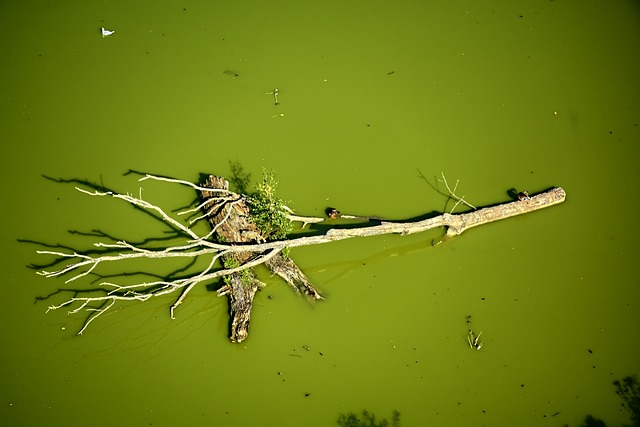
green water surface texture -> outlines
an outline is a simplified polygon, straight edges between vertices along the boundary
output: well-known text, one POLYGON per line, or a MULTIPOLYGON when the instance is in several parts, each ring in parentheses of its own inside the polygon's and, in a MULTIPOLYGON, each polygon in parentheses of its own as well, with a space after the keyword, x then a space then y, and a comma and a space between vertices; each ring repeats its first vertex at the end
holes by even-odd
MULTIPOLYGON (((339 414, 366 409, 387 418, 398 409, 403 426, 579 426, 588 414, 616 427, 630 420, 611 382, 640 372, 640 320, 638 198, 640 119, 640 6, 637 1, 289 1, 6 1, 0 2, 0 172, 3 182, 0 425, 7 426, 336 426, 339 414), (45 261, 25 239, 87 248, 100 239, 66 233, 96 229, 132 240, 159 235, 155 222, 116 200, 92 198, 41 176, 88 179, 127 193, 140 194, 172 211, 194 200, 191 190, 144 182, 122 174, 131 168, 196 181, 200 173, 229 174, 229 160, 239 160, 256 181, 263 167, 277 171, 280 193, 299 214, 320 215, 328 205, 347 213, 405 219, 444 209, 446 200, 417 175, 419 169, 432 184, 442 171, 476 207, 507 201, 510 187, 535 193, 556 185, 567 189, 567 201, 557 207, 475 229, 444 245, 430 247, 439 230, 411 236, 383 236, 295 249, 291 255, 327 299, 312 305, 261 270, 268 286, 256 296, 249 339, 238 346, 228 342, 228 303, 203 287, 195 289, 170 320, 171 297, 117 307, 77 337, 83 316, 45 311, 49 304, 62 302, 65 294, 34 304, 35 297, 60 289, 90 286, 91 278, 69 283, 38 276, 26 265, 45 261), (480 352, 468 347, 465 318, 468 314, 485 342, 480 352), (269 93, 279 88, 279 106, 269 93), (116 32, 103 38, 100 27, 116 32)), ((169 267, 151 263, 141 266, 154 272, 169 267)))

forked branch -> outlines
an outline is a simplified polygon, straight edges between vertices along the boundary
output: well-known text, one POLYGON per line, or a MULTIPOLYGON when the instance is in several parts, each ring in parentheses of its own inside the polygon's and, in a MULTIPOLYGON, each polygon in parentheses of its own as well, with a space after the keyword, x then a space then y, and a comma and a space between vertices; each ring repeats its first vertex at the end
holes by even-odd
MULTIPOLYGON (((233 277, 237 282, 229 281, 219 295, 228 294, 234 304, 241 304, 243 298, 247 298, 250 310, 251 299, 259 282, 252 276, 243 277, 241 273, 263 264, 282 277, 296 290, 314 299, 321 299, 320 295, 294 263, 281 255, 282 251, 297 247, 326 243, 352 238, 386 234, 413 234, 440 227, 446 229, 446 237, 456 236, 470 228, 555 205, 564 201, 566 196, 563 188, 554 188, 525 198, 482 209, 478 209, 456 194, 458 181, 452 189, 443 174, 441 180, 456 203, 451 212, 461 203, 475 210, 461 214, 445 213, 418 221, 404 222, 377 220, 375 224, 356 228, 342 228, 337 225, 320 234, 267 242, 255 228, 237 225, 240 218, 244 221, 251 201, 247 196, 228 191, 228 182, 214 176, 216 182, 227 183, 212 189, 211 184, 203 186, 186 181, 146 174, 139 181, 154 180, 187 186, 201 193, 204 199, 194 207, 177 213, 178 217, 199 212, 203 213, 190 221, 175 218, 155 204, 136 196, 108 191, 89 191, 76 186, 78 192, 95 197, 112 197, 151 212, 162 221, 182 233, 184 237, 175 244, 160 248, 141 247, 122 240, 113 242, 96 242, 95 247, 105 249, 105 253, 89 253, 42 250, 37 252, 70 261, 66 265, 51 271, 39 271, 38 274, 48 277, 70 276, 65 283, 74 281, 93 273, 100 265, 139 259, 166 259, 171 258, 206 259, 206 267, 196 274, 189 276, 129 284, 121 284, 104 281, 98 283, 103 292, 99 295, 79 292, 64 302, 48 306, 48 311, 68 307, 71 314, 83 311, 88 313, 79 334, 83 333, 92 322, 110 309, 116 301, 142 301, 170 294, 178 294, 170 308, 170 317, 174 318, 175 310, 197 285, 225 277, 233 277), (203 218, 211 224, 210 232, 198 234, 193 228, 203 218), (243 297, 239 282, 246 279, 254 289, 243 297), (236 231, 240 237, 228 239, 236 231)), ((322 222, 324 218, 298 216, 288 208, 284 207, 287 220, 300 222, 304 225, 322 222)), ((238 322, 237 341, 246 338, 249 316, 248 312, 238 322)))

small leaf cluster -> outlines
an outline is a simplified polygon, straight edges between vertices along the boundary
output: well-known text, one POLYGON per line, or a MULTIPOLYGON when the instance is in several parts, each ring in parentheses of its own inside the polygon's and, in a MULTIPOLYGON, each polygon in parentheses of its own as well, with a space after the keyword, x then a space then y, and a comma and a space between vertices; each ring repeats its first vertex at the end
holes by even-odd
POLYGON ((276 196, 276 189, 278 184, 273 171, 267 171, 263 170, 263 180, 256 185, 256 190, 252 195, 248 196, 249 207, 252 220, 262 233, 266 240, 280 240, 285 238, 292 229, 292 224, 286 215, 286 210, 284 201, 276 196))
MULTIPOLYGON (((231 255, 224 257, 223 262, 225 269, 232 269, 237 268, 241 266, 240 262, 235 255, 231 255)), ((251 280, 251 269, 245 269, 240 271, 240 279, 241 283, 246 284, 251 280)), ((227 284, 231 285, 231 275, 223 275, 223 281, 227 284)))

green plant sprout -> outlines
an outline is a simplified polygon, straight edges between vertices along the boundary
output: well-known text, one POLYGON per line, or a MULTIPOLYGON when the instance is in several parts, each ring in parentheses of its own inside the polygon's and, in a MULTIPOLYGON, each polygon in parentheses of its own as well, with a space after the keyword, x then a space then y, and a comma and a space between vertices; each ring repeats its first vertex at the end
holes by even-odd
POLYGON ((256 185, 256 189, 254 193, 250 195, 248 199, 251 217, 254 223, 260 230, 268 241, 284 239, 292 229, 292 223, 288 217, 284 201, 276 196, 276 191, 278 182, 275 178, 275 172, 263 170, 263 177, 262 181, 256 185))

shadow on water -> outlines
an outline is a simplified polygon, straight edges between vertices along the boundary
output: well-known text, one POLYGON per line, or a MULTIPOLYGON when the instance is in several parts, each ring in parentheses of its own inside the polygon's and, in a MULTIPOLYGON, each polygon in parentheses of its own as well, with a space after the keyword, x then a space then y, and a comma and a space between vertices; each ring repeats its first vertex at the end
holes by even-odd
POLYGON ((628 427, 640 427, 640 386, 636 375, 624 377, 622 381, 615 380, 613 384, 616 388, 616 394, 621 397, 623 401, 622 405, 626 410, 630 412, 632 422, 628 427))
MULTIPOLYGON (((170 212, 189 213, 196 218, 182 217, 189 225, 182 226, 161 208, 133 196, 121 193, 105 185, 102 179, 96 182, 81 178, 56 178, 42 175, 46 179, 58 184, 70 184, 89 195, 115 197, 125 200, 131 208, 144 214, 162 228, 151 236, 133 240, 124 236, 97 229, 87 231, 69 230, 69 234, 74 236, 75 241, 70 244, 32 239, 17 239, 21 243, 38 245, 40 254, 50 256, 44 262, 32 263, 28 267, 47 277, 69 278, 66 283, 85 276, 91 278, 89 286, 82 287, 68 286, 60 287, 56 290, 35 298, 35 303, 65 295, 69 298, 60 304, 48 307, 54 309, 79 304, 70 313, 87 312, 80 333, 96 318, 106 312, 117 301, 146 301, 149 297, 165 295, 183 286, 180 296, 171 308, 171 314, 193 285, 187 285, 192 277, 196 277, 197 262, 201 259, 199 247, 190 243, 196 234, 189 232, 192 223, 203 217, 199 211, 201 200, 199 191, 194 191, 193 199, 186 205, 170 212), (112 261, 163 258, 164 253, 174 253, 183 250, 188 256, 185 262, 174 256, 175 263, 162 262, 162 271, 133 267, 129 263, 127 272, 119 268, 106 273, 95 273, 94 267, 112 261), (106 283, 106 280, 120 279, 126 283, 106 283), (78 241, 78 238, 89 238, 90 242, 78 241)), ((250 174, 245 172, 241 164, 237 162, 230 162, 231 182, 238 192, 246 193, 250 180, 250 174)), ((185 184, 198 189, 197 185, 165 175, 153 174, 144 171, 129 169, 124 175, 138 176, 143 180, 148 178, 185 184)), ((216 279, 215 283, 205 283, 205 288, 210 292, 216 292, 223 283, 216 279)), ((200 173, 200 182, 205 181, 210 174, 200 173)), ((208 269, 212 268, 217 256, 210 261, 208 269)))
MULTIPOLYGON (((636 375, 623 377, 622 381, 618 380, 614 381, 613 384, 616 388, 615 393, 622 398, 622 407, 626 409, 630 414, 631 418, 631 424, 624 423, 621 427, 640 427, 640 385, 638 382, 636 375)), ((597 418, 592 415, 587 415, 579 427, 608 427, 604 420, 597 418)), ((563 427, 570 427, 566 423, 563 427)))
MULTIPOLYGON (((112 256, 117 257, 122 251, 122 247, 117 244, 124 241, 137 248, 153 250, 155 248, 168 246, 172 242, 180 242, 190 238, 186 233, 165 220, 158 213, 130 203, 131 208, 143 213, 166 229, 158 235, 135 240, 96 229, 87 231, 67 230, 69 235, 96 240, 100 240, 102 244, 98 246, 93 242, 85 246, 81 243, 71 244, 51 243, 34 239, 17 239, 18 243, 33 244, 40 248, 39 252, 49 253, 53 258, 41 263, 31 263, 28 268, 40 272, 56 267, 64 271, 70 264, 71 255, 64 256, 60 253, 73 254, 80 254, 84 257, 98 258, 112 256)), ((100 274, 90 270, 79 274, 91 277, 90 285, 94 285, 99 281, 117 278, 143 278, 138 280, 151 280, 159 284, 151 284, 144 290, 145 294, 151 295, 163 289, 163 282, 186 280, 193 275, 191 271, 198 260, 194 257, 167 272, 159 273, 146 270, 121 271, 100 274)), ((35 303, 48 300, 58 295, 69 294, 71 299, 81 299, 85 297, 96 298, 95 305, 86 307, 91 310, 84 320, 84 327, 92 317, 91 312, 100 311, 109 303, 108 299, 100 300, 99 296, 114 295, 126 296, 127 290, 115 290, 102 287, 89 287, 61 287, 48 294, 35 297, 35 303)), ((115 195, 120 193, 102 184, 79 178, 55 178, 42 175, 45 179, 61 184, 72 184, 82 188, 115 195)), ((79 273, 71 269, 60 274, 61 277, 79 273)), ((125 175, 131 174, 145 176, 144 172, 129 170, 125 175)), ((195 206, 198 201, 197 195, 191 204, 178 210, 195 206)), ((208 290, 215 291, 214 286, 207 286, 208 290)))
MULTIPOLYGON (((622 400, 622 407, 626 409, 630 414, 631 418, 631 424, 623 424, 623 427, 640 427, 640 385, 638 382, 636 375, 624 377, 621 381, 619 380, 614 381, 613 384, 616 388, 615 392, 622 400)), ((596 418, 591 415, 588 415, 580 426, 581 427, 606 427, 607 425, 603 420, 596 418)))
MULTIPOLYGON (((631 418, 631 424, 625 424, 621 427, 640 427, 640 385, 635 374, 613 382, 616 394, 622 398, 622 407, 626 409, 630 414, 631 418)), ((337 424, 341 427, 400 427, 400 413, 396 410, 392 411, 392 416, 390 421, 386 419, 377 420, 375 414, 364 409, 360 415, 350 412, 342 413, 338 415, 337 424)), ((601 419, 596 418, 592 415, 587 415, 579 427, 607 427, 607 424, 601 419)), ((566 423, 563 427, 570 427, 566 423)))
POLYGON ((371 413, 364 409, 360 415, 351 412, 345 413, 341 413, 338 418, 337 423, 342 427, 400 427, 400 413, 396 410, 392 411, 391 421, 384 419, 377 421, 375 414, 371 413))
POLYGON ((591 415, 588 415, 583 422, 580 427, 606 427, 606 423, 602 420, 596 418, 591 415))
POLYGON ((241 163, 237 161, 229 161, 230 171, 231 171, 229 181, 231 185, 235 192, 242 194, 248 194, 250 181, 251 181, 251 174, 245 171, 241 163))

